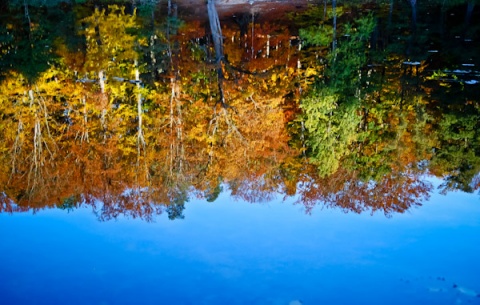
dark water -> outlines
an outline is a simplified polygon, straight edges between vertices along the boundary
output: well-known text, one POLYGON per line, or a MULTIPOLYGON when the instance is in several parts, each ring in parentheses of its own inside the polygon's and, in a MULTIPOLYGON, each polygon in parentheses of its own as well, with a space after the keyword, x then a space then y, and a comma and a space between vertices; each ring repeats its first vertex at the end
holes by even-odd
POLYGON ((479 304, 480 158, 480 107, 479 100, 480 12, 475 1, 382 1, 284 2, 116 1, 10 1, 1 3, 0 34, 0 304, 479 304))

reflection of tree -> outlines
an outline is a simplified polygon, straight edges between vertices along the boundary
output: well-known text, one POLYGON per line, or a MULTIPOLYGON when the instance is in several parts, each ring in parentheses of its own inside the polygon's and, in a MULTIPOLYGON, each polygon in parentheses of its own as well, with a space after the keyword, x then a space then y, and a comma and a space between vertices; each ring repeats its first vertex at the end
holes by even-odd
POLYGON ((455 190, 461 190, 467 192, 474 192, 475 186, 473 180, 480 170, 480 157, 479 142, 480 136, 478 131, 480 119, 479 108, 477 103, 468 102, 467 105, 456 104, 452 104, 444 106, 443 113, 438 123, 439 147, 432 159, 431 165, 433 173, 444 176, 445 180, 442 186, 444 192, 455 190))
POLYGON ((59 104, 56 100, 57 96, 62 94, 60 84, 50 78, 57 73, 53 67, 49 71, 38 77, 38 81, 30 85, 25 78, 15 73, 11 73, 7 82, 2 84, 3 93, 0 97, 0 109, 4 116, 2 124, 5 129, 2 137, 4 153, 9 152, 3 160, 8 163, 9 183, 13 185, 26 185, 24 192, 17 196, 28 198, 37 196, 50 187, 51 182, 58 178, 54 161, 57 157, 58 151, 58 142, 61 138, 61 134, 58 130, 58 123, 55 119, 55 115, 58 111, 59 104))
POLYGON ((386 175, 379 181, 363 181, 356 176, 355 172, 349 172, 344 170, 340 170, 328 178, 319 179, 314 176, 309 177, 303 181, 299 190, 300 198, 297 202, 305 206, 308 213, 316 205, 323 205, 327 207, 339 207, 346 212, 352 212, 359 213, 367 211, 373 213, 377 211, 383 212, 386 216, 390 216, 394 213, 403 213, 412 207, 421 205, 422 201, 428 199, 432 186, 423 180, 423 177, 411 171, 406 171, 399 173, 393 173, 386 175))
MULTIPOLYGON (((305 125, 309 135, 308 142, 312 161, 318 165, 320 173, 324 176, 334 173, 339 167, 340 160, 349 153, 350 144, 356 139, 356 133, 360 118, 358 114, 359 103, 362 98, 360 90, 361 69, 366 62, 366 57, 363 51, 374 24, 371 17, 358 19, 358 27, 355 31, 349 25, 345 26, 345 34, 348 38, 328 55, 328 65, 324 72, 324 78, 316 86, 307 97, 303 99, 301 106, 305 114, 305 125)), ((305 32, 307 41, 323 41, 316 38, 317 33, 305 32)))
POLYGON ((166 206, 166 211, 170 220, 180 219, 184 219, 183 210, 184 212, 185 207, 185 203, 188 202, 188 193, 187 189, 180 189, 174 188, 171 190, 170 199, 170 203, 166 206))
POLYGON ((92 205, 97 216, 100 220, 105 221, 111 220, 120 217, 124 217, 139 218, 147 221, 151 221, 155 215, 161 214, 164 210, 164 206, 151 200, 147 190, 137 190, 125 191, 122 195, 107 194, 109 193, 103 194, 101 198, 94 197, 85 197, 84 199, 86 203, 92 205), (101 199, 100 203, 96 200, 101 199))
MULTIPOLYGON (((72 41, 85 41, 84 48, 73 48, 64 36, 55 40, 55 50, 63 58, 51 62, 31 78, 22 70, 6 69, 0 87, 0 209, 7 212, 53 207, 69 210, 84 204, 90 205, 102 221, 124 216, 152 220, 155 215, 166 212, 171 219, 183 219, 185 205, 193 194, 212 203, 226 187, 234 197, 253 202, 269 201, 279 193, 288 196, 297 195, 308 211, 316 205, 337 206, 347 211, 380 211, 388 215, 419 205, 426 198, 431 187, 420 178, 428 168, 433 174, 445 177, 445 190, 458 189, 470 191, 478 187, 478 106, 472 92, 451 85, 440 92, 431 79, 424 81, 425 63, 420 64, 415 74, 404 71, 402 47, 392 54, 366 48, 375 19, 365 16, 344 27, 340 22, 349 18, 341 7, 336 8, 339 20, 336 49, 329 48, 333 38, 331 19, 326 21, 322 9, 310 14, 322 20, 320 25, 300 31, 303 41, 279 21, 259 23, 261 16, 256 15, 254 24, 245 19, 248 39, 242 38, 242 28, 219 22, 212 0, 206 6, 212 15, 212 41, 198 20, 181 25, 172 6, 163 22, 150 6, 144 20, 116 5, 96 11, 81 10, 74 18, 70 12, 67 20, 81 20, 79 36, 72 41), (466 93, 466 99, 456 103, 455 96, 466 93), (142 22, 150 27, 147 32, 138 28, 142 22)), ((2 56, 23 42, 9 39, 2 42, 2 56)))
POLYGON ((49 10, 36 7, 29 6, 27 2, 23 2, 18 9, 12 10, 12 14, 1 21, 0 29, 0 78, 7 71, 14 70, 21 74, 30 82, 35 81, 39 74, 45 71, 49 68, 49 62, 53 61, 56 57, 52 48, 56 37, 54 31, 56 25, 52 22, 52 18, 55 18, 55 14, 49 14, 49 10), (46 12, 47 17, 43 16, 46 12))

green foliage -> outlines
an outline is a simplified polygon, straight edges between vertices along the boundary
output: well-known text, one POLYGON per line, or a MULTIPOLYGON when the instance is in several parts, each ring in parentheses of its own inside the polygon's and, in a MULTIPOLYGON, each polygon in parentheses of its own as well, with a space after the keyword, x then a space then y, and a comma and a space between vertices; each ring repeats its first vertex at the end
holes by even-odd
POLYGON ((221 184, 219 183, 213 189, 209 189, 206 194, 206 198, 207 202, 213 202, 216 200, 223 190, 223 188, 221 184))
POLYGON ((15 47, 13 43, 14 43, 14 36, 12 32, 7 29, 7 27, 1 26, 0 27, 0 70, 1 72, 0 76, 11 68, 12 68, 12 63, 7 60, 6 57, 8 56, 9 52, 13 52, 15 47))
MULTIPOLYGON (((325 23, 329 22, 328 20, 334 18, 334 13, 331 6, 327 7, 325 18, 324 17, 324 13, 325 13, 323 5, 318 6, 312 6, 306 11, 299 14, 295 13, 290 14, 290 19, 298 26, 302 28, 306 28, 311 26, 313 24, 325 23)), ((344 8, 341 6, 337 6, 335 13, 338 18, 344 14, 344 8)))
POLYGON ((432 159, 431 164, 445 175, 445 181, 442 187, 444 192, 452 190, 461 190, 467 192, 472 192, 471 182, 474 177, 480 170, 480 122, 480 118, 479 109, 471 107, 464 107, 470 110, 459 111, 459 109, 444 114, 439 124, 439 135, 440 147, 432 159))
MULTIPOLYGON (((367 58, 365 51, 366 43, 375 25, 373 17, 369 15, 356 21, 356 27, 349 25, 344 26, 345 39, 339 43, 338 47, 328 55, 328 65, 325 71, 325 78, 319 82, 309 95, 301 101, 301 107, 304 113, 305 126, 308 132, 308 145, 312 162, 317 165, 321 176, 326 176, 335 172, 339 167, 340 162, 349 152, 350 146, 357 138, 357 129, 361 119, 358 114, 359 102, 360 69, 365 65, 367 58)), ((322 42, 320 36, 307 36, 314 31, 306 31, 302 33, 311 41, 322 42)))
POLYGON ((313 26, 306 28, 300 29, 299 32, 301 39, 310 45, 321 46, 328 46, 332 43, 333 35, 333 27, 326 25, 320 25, 318 26, 313 26))
POLYGON ((176 35, 178 31, 184 24, 183 20, 182 20, 177 17, 168 17, 167 20, 168 28, 170 32, 170 34, 175 35, 176 35))
POLYGON ((2 21, 0 26, 5 28, 0 33, 0 67, 1 73, 13 70, 20 72, 27 78, 29 82, 34 82, 38 75, 48 69, 49 63, 57 58, 53 51, 54 42, 56 37, 52 31, 52 21, 42 17, 42 11, 31 9, 27 18, 23 10, 16 10, 8 20, 2 21))
POLYGON ((70 212, 76 209, 80 204, 80 200, 79 196, 77 196, 73 195, 69 197, 64 199, 63 200, 60 204, 57 205, 57 209, 58 208, 62 210, 66 210, 69 212, 70 212))
POLYGON ((339 100, 340 96, 326 88, 315 91, 310 97, 304 99, 301 106, 305 116, 305 126, 308 132, 309 136, 307 143, 310 150, 311 161, 318 166, 320 176, 327 176, 333 173, 339 168, 340 160, 349 154, 349 149, 350 145, 357 137, 356 131, 361 118, 357 115, 358 105, 354 103, 343 103, 339 100))
POLYGON ((375 20, 371 14, 367 16, 360 18, 355 22, 355 26, 347 23, 344 27, 344 38, 338 43, 338 47, 328 55, 329 68, 326 71, 326 75, 330 82, 329 85, 347 94, 352 94, 359 84, 360 78, 360 69, 366 64, 367 58, 367 47, 368 40, 375 26, 375 20))
MULTIPOLYGON (((53 7, 57 6, 62 3, 66 1, 64 0, 14 0, 9 0, 10 7, 14 8, 16 7, 20 7, 24 6, 25 3, 30 6, 35 7, 53 7)), ((86 1, 87 0, 76 0, 77 3, 82 3, 86 1)))
POLYGON ((181 188, 180 188, 173 190, 170 195, 172 201, 167 205, 166 209, 168 216, 170 220, 180 219, 184 219, 185 217, 183 213, 183 212, 185 208, 185 203, 189 201, 187 189, 181 188))

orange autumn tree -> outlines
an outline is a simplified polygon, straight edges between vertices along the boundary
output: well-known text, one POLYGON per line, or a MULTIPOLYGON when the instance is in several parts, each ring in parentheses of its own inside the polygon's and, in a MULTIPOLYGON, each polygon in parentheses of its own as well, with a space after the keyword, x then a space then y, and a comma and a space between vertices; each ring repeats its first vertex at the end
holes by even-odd
POLYGON ((11 192, 10 196, 17 198, 17 202, 31 201, 33 205, 40 204, 51 204, 53 197, 62 194, 63 190, 55 185, 60 178, 61 168, 59 164, 67 153, 63 146, 68 125, 65 121, 66 102, 72 94, 64 84, 66 75, 63 71, 61 64, 56 65, 52 64, 47 71, 39 75, 35 82, 29 83, 22 75, 12 72, 0 85, 2 89, 0 100, 3 116, 2 127, 2 163, 8 176, 8 180, 1 179, 11 192))

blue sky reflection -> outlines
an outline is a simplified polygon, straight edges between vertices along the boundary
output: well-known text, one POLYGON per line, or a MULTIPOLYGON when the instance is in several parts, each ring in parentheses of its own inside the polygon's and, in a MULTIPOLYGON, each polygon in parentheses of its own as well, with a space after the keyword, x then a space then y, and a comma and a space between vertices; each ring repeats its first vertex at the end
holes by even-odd
POLYGON ((98 222, 89 208, 82 208, 69 213, 62 210, 45 210, 33 215, 19 213, 12 215, 0 214, 1 241, 0 246, 0 269, 2 304, 288 304, 293 300, 301 300, 303 304, 438 304, 480 303, 476 293, 480 292, 479 267, 480 205, 478 194, 451 193, 446 196, 433 194, 429 202, 404 214, 395 214, 390 219, 382 215, 348 214, 332 209, 314 209, 312 215, 305 215, 300 205, 292 205, 293 200, 254 204, 231 200, 225 192, 213 203, 193 200, 186 205, 185 220, 170 221, 165 214, 152 223, 123 218, 108 222, 98 222))

